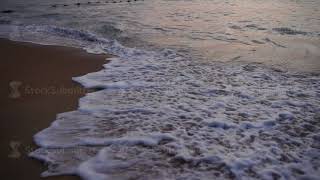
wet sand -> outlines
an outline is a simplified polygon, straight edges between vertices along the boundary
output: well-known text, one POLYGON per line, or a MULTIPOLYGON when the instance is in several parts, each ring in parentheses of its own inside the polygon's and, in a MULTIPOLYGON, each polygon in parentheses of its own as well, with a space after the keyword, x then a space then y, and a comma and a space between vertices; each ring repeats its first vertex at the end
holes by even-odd
MULTIPOLYGON (((71 111, 77 108, 79 98, 89 91, 84 89, 78 84, 72 81, 71 78, 102 69, 102 65, 108 61, 105 60, 108 55, 95 55, 89 54, 80 49, 54 46, 45 46, 28 43, 14 42, 8 40, 0 39, 0 49, 1 59, 0 72, 1 86, 0 90, 1 146, 1 177, 4 179, 28 179, 32 180, 37 179, 42 179, 39 174, 47 168, 37 160, 27 157, 27 153, 37 148, 32 139, 34 134, 49 126, 54 119, 57 113, 71 111)), ((58 177, 50 177, 45 179, 80 179, 75 176, 60 176, 58 177)))

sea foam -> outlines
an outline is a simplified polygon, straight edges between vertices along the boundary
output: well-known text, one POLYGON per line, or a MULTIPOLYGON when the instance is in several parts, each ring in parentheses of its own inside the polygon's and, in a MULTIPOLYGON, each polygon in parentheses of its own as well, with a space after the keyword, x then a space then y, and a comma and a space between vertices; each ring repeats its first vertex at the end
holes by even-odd
POLYGON ((18 26, 11 33, 12 39, 29 40, 27 35, 36 32, 38 36, 47 36, 50 44, 62 39, 71 44, 78 44, 90 52, 105 52, 117 55, 101 71, 87 74, 73 79, 88 88, 96 88, 101 90, 91 93, 80 99, 79 108, 74 111, 59 114, 51 126, 35 135, 34 140, 40 148, 29 155, 49 163, 48 170, 41 175, 48 176, 66 174, 76 174, 85 179, 209 179, 271 179, 276 178, 285 179, 312 178, 320 176, 319 144, 320 77, 316 75, 303 75, 281 72, 256 64, 224 63, 201 61, 179 55, 171 50, 165 49, 154 52, 125 47, 114 40, 99 38, 95 35, 87 32, 50 26, 18 26))

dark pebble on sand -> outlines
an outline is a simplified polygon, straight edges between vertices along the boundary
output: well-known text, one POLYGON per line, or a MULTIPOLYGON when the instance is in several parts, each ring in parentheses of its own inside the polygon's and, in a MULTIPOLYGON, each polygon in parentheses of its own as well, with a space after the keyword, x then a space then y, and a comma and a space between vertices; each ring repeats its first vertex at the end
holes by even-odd
POLYGON ((274 28, 271 30, 276 31, 279 33, 283 35, 283 34, 292 35, 300 35, 298 34, 302 35, 306 35, 309 33, 305 32, 296 30, 284 27, 280 28, 274 28))
POLYGON ((266 43, 256 40, 252 40, 253 43, 260 44, 264 44, 266 43))
POLYGON ((11 10, 4 10, 0 12, 4 13, 13 13, 15 11, 11 10))
POLYGON ((236 25, 232 25, 231 27, 230 25, 230 28, 235 29, 241 29, 241 27, 236 25))

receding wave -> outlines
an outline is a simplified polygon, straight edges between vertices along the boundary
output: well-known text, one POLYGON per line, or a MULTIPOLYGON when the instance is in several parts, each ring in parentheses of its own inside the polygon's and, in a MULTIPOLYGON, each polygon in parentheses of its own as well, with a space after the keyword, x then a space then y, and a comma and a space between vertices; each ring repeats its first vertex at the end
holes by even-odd
POLYGON ((31 1, 11 0, 0 2, 2 9, 0 20, 0 37, 43 44, 69 46, 86 49, 89 53, 109 53, 115 55, 99 72, 94 72, 72 79, 84 86, 95 90, 79 100, 79 106, 76 110, 59 114, 51 125, 34 136, 34 140, 40 147, 29 155, 44 162, 49 167, 41 176, 48 176, 74 174, 86 179, 264 179, 320 179, 320 167, 320 74, 289 73, 272 67, 282 67, 295 70, 308 70, 316 72, 319 68, 319 11, 319 0, 296 1, 288 0, 236 0, 232 1, 220 0, 154 0, 150 1, 120 0, 91 1, 87 0, 55 0, 35 0, 31 1), (264 65, 245 62, 263 62, 264 65))
POLYGON ((117 56, 100 71, 72 78, 87 88, 98 88, 102 90, 91 93, 80 99, 79 109, 59 114, 51 126, 34 135, 34 140, 40 147, 29 155, 48 163, 48 169, 41 176, 49 176, 65 174, 76 174, 85 179, 180 179, 235 179, 271 179, 275 177, 286 179, 319 177, 320 117, 320 75, 294 74, 265 67, 259 64, 204 62, 181 56, 169 49, 153 52, 123 46, 115 40, 110 40, 85 31, 51 26, 40 26, 10 25, 11 31, 7 35, 13 39, 46 43, 53 44, 62 42, 84 48, 91 52, 107 52, 117 56), (42 42, 45 36, 46 42, 42 42))

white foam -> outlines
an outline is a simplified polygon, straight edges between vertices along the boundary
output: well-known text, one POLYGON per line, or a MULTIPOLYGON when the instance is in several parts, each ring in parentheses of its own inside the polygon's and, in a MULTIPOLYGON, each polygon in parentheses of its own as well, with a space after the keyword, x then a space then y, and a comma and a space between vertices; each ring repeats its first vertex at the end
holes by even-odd
MULTIPOLYGON (((235 177, 241 179, 254 178, 258 177, 267 179, 274 176, 285 178, 300 177, 294 170, 285 166, 294 163, 300 165, 307 164, 301 171, 306 174, 318 174, 314 168, 318 161, 311 161, 312 158, 301 149, 301 145, 311 143, 310 139, 300 133, 304 132, 312 134, 320 127, 313 124, 319 101, 316 91, 318 82, 312 76, 301 79, 289 74, 281 73, 255 65, 255 70, 248 72, 238 65, 213 63, 199 64, 188 60, 175 57, 171 59, 160 54, 159 56, 152 56, 140 58, 135 57, 133 61, 128 57, 114 58, 111 63, 105 65, 106 70, 75 78, 75 80, 84 84, 88 87, 103 87, 103 90, 89 94, 80 101, 79 113, 84 113, 93 120, 86 123, 81 123, 83 127, 88 127, 90 131, 81 130, 77 135, 68 134, 73 138, 62 138, 69 144, 77 144, 103 147, 99 154, 88 161, 83 161, 77 169, 77 174, 86 179, 125 179, 129 177, 150 178, 154 179, 187 178, 191 179, 197 177, 203 179, 207 177, 226 178, 235 177), (163 132, 174 137, 174 141, 169 140, 160 141, 149 135, 158 132, 163 132), (306 92, 307 98, 288 96, 287 89, 293 86, 298 91, 306 92), (257 77, 266 75, 270 76, 272 80, 268 79, 256 81, 257 77), (117 82, 135 82, 130 84, 125 83, 120 86, 110 86, 117 82), (277 81, 277 88, 271 90, 269 86, 277 81), (114 148, 125 148, 126 152, 114 151, 114 148), (307 106, 291 102, 304 101, 307 106), (307 129, 301 124, 306 123, 312 128, 307 129), (97 84, 86 85, 93 80, 97 84), (271 104, 279 104, 275 109, 271 104), (140 170, 145 168, 148 173, 140 170), (287 128, 291 126, 298 129, 287 128), (289 152, 286 147, 291 147, 289 152)), ((52 135, 59 131, 51 126, 48 132, 42 135, 42 143, 51 142, 52 135)), ((82 121, 78 114, 65 117, 76 121, 82 121)), ((52 145, 66 146, 61 144, 62 140, 58 137, 52 145)), ((61 128, 69 129, 65 125, 61 128)))
POLYGON ((81 141, 83 141, 82 145, 86 145, 105 146, 116 145, 121 144, 119 145, 133 146, 137 145, 146 146, 154 146, 158 145, 161 141, 165 140, 169 140, 170 141, 174 140, 174 137, 164 134, 155 134, 145 137, 136 137, 116 138, 86 138, 81 141))
POLYGON ((175 179, 179 178, 192 179, 227 179, 234 178, 243 179, 270 178, 276 176, 284 179, 319 176, 319 159, 315 157, 319 152, 319 143, 316 137, 319 131, 320 77, 308 75, 303 76, 275 71, 256 64, 236 64, 198 61, 177 55, 174 51, 166 49, 158 52, 152 52, 125 47, 113 40, 104 39, 87 32, 49 26, 17 26, 17 31, 11 33, 12 37, 28 40, 29 35, 35 32, 38 37, 45 36, 51 44, 63 39, 70 44, 86 48, 90 52, 99 52, 103 51, 117 55, 111 62, 105 65, 103 70, 72 79, 89 88, 103 89, 89 94, 80 99, 79 109, 75 111, 59 114, 56 121, 49 127, 36 134, 34 138, 40 149, 31 153, 31 156, 46 161, 49 165, 48 170, 42 175, 47 176, 61 174, 76 174, 85 179, 128 179, 129 177, 145 179, 175 179), (302 168, 298 171, 289 165, 295 165, 302 168), (23 33, 15 33, 23 29, 23 33))

